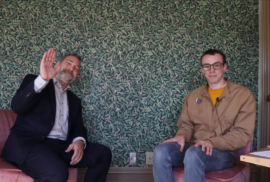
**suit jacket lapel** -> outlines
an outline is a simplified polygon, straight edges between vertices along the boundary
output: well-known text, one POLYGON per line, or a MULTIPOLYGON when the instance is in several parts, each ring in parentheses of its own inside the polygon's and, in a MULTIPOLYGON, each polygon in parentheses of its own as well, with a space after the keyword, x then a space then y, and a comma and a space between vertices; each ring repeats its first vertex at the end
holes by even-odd
POLYGON ((50 98, 52 106, 51 109, 52 107, 52 112, 55 119, 56 115, 56 99, 54 85, 53 80, 50 80, 50 82, 48 84, 50 98))
POLYGON ((69 89, 67 92, 68 104, 69 110, 68 125, 69 125, 68 134, 67 136, 69 136, 69 133, 71 132, 69 132, 71 128, 72 124, 72 120, 73 116, 72 107, 71 106, 73 105, 73 101, 71 92, 69 89))

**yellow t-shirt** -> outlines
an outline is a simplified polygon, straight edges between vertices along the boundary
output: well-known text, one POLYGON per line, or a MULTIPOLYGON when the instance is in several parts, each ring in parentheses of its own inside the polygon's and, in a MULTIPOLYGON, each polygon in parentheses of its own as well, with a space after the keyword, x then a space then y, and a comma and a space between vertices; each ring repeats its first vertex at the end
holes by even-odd
POLYGON ((225 88, 225 85, 224 87, 217 89, 210 89, 208 86, 208 92, 212 102, 213 106, 217 105, 216 104, 216 99, 220 97, 223 92, 225 88))

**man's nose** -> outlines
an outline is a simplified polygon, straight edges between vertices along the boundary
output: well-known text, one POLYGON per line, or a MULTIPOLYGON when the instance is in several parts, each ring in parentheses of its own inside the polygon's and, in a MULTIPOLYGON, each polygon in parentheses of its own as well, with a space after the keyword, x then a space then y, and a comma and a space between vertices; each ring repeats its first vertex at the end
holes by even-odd
POLYGON ((212 64, 210 67, 210 71, 209 69, 210 72, 214 72, 214 66, 212 64))

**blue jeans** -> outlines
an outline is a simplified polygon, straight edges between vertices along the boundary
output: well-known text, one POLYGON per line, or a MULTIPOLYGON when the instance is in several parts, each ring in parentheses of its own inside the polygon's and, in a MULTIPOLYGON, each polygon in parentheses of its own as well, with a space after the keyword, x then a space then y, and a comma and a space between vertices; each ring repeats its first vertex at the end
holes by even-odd
POLYGON ((173 174, 172 167, 184 167, 185 172, 184 177, 184 182, 205 182, 205 172, 223 170, 232 167, 235 161, 234 155, 227 152, 214 149, 211 156, 206 155, 206 153, 201 150, 201 147, 191 147, 187 144, 185 144, 183 152, 180 152, 180 145, 176 143, 164 143, 166 144, 161 144, 157 146, 154 150, 153 163, 153 170, 154 178, 155 182, 174 182, 174 178, 173 174))

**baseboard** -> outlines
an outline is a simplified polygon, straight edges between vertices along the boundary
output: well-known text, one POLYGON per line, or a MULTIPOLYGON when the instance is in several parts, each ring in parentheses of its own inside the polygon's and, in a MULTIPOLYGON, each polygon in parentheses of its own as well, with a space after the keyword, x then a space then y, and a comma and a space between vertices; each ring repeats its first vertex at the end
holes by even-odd
MULTIPOLYGON (((152 170, 152 167, 111 167, 108 173, 106 182, 154 182, 152 170)), ((78 172, 78 182, 83 182, 84 178, 84 175, 86 171, 86 169, 79 169, 78 172)))
MULTIPOLYGON (((154 182, 152 170, 152 167, 111 167, 108 173, 106 182, 154 182)), ((250 176, 250 182, 260 182, 260 180, 261 166, 253 165, 251 165, 250 176)), ((83 182, 86 169, 79 169, 78 172, 78 182, 83 182)))

